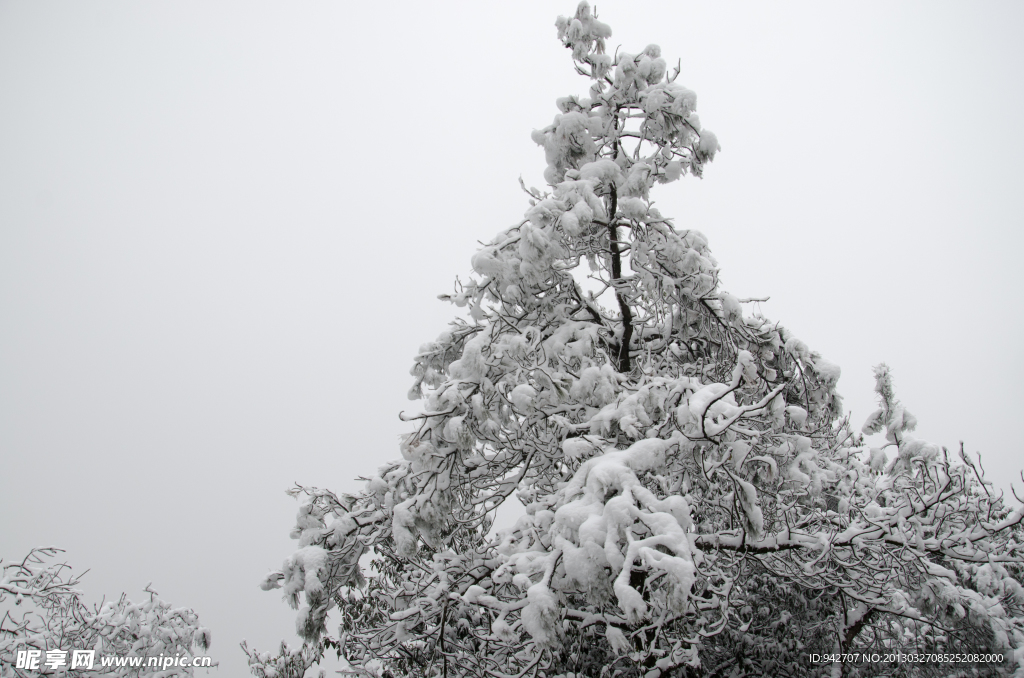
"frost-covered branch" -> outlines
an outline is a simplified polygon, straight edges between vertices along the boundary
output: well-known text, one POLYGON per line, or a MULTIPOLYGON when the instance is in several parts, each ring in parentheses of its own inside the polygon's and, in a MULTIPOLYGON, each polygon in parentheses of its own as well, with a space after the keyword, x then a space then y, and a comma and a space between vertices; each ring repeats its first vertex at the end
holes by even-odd
MULTIPOLYGON (((90 608, 82 600, 83 593, 76 588, 82 575, 74 575, 67 564, 51 562, 62 550, 51 547, 33 549, 22 561, 0 564, 0 608, 4 613, 0 623, 0 674, 5 678, 26 678, 53 673, 41 663, 34 669, 17 668, 18 651, 39 650, 44 658, 47 651, 94 650, 94 670, 100 671, 100 657, 193 657, 194 648, 206 651, 210 643, 210 632, 199 625, 198 616, 190 609, 173 607, 162 599, 148 586, 149 599, 142 603, 133 603, 124 596, 90 608)), ((106 676, 193 676, 192 666, 157 667, 105 666, 106 676)), ((97 675, 92 669, 72 667, 69 662, 62 674, 71 677, 97 675)))

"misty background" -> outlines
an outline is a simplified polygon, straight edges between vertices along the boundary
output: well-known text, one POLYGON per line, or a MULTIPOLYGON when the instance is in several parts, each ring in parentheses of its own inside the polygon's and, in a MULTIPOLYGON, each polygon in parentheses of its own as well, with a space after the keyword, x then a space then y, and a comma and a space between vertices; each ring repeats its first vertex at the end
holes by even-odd
MULTIPOLYGON (((295 482, 349 492, 398 452, 399 412, 419 407, 405 398, 416 348, 440 333, 458 310, 435 297, 470 275, 469 259, 481 242, 519 221, 528 204, 517 180, 543 187, 544 152, 529 139, 531 130, 551 123, 555 97, 588 92, 555 36, 554 17, 575 11, 575 3, 266 3, 184 0, 173 3, 0 1, 0 557, 19 560, 32 546, 60 545, 92 602, 124 592, 138 601, 147 582, 174 604, 194 608, 212 632, 219 676, 248 675, 238 641, 271 651, 283 637, 296 644, 291 609, 256 584, 290 554, 296 502, 283 493, 295 482)), ((614 32, 609 47, 636 53, 653 41, 698 97, 698 112, 724 148, 701 180, 689 177, 651 193, 663 214, 707 234, 725 289, 740 297, 771 296, 760 308, 844 370, 839 389, 857 428, 874 408, 872 366, 884 360, 893 367, 898 396, 920 420, 917 437, 982 454, 990 478, 1007 493, 1024 461, 1016 431, 1024 404, 1022 359, 1024 90, 1024 5, 1012 2, 704 3, 606 1, 596 7, 614 32)))

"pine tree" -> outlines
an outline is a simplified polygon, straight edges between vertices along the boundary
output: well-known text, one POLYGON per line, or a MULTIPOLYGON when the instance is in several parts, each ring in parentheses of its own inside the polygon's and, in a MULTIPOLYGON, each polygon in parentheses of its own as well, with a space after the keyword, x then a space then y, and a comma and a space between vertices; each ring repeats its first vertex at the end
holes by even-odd
POLYGON ((469 313, 416 355, 410 397, 426 401, 401 447, 402 459, 382 466, 357 496, 297 486, 291 493, 304 499, 294 533, 300 548, 262 586, 281 589, 297 613, 303 648, 274 655, 246 650, 255 676, 299 676, 332 648, 361 675, 419 676, 862 675, 897 668, 879 663, 825 665, 807 660, 810 653, 907 650, 1000 652, 1024 673, 1024 594, 1020 582, 1022 507, 1010 510, 967 456, 909 437, 915 420, 895 399, 888 369, 877 371, 880 405, 864 432, 885 430, 893 461, 851 428, 835 389, 840 370, 779 325, 754 312, 719 286, 718 267, 701 232, 677 229, 650 204, 651 189, 689 175, 700 177, 720 146, 696 115, 696 95, 677 82, 656 44, 633 53, 607 51, 611 31, 583 2, 573 17, 557 19, 558 37, 571 52, 575 69, 592 82, 587 96, 559 98, 555 121, 532 136, 545 151, 547 190, 530 189, 525 219, 501 232, 471 258, 476 277, 445 297, 469 313), (525 508, 515 527, 489 534, 496 508, 516 498, 525 508), (341 618, 337 636, 325 627, 331 609, 341 618))

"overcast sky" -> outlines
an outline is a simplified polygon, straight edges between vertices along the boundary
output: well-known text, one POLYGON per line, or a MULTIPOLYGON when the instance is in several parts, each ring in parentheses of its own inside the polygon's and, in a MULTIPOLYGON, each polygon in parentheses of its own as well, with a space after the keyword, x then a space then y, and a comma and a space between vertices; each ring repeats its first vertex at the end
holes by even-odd
MULTIPOLYGON (((173 603, 193 607, 211 629, 221 676, 246 676, 239 640, 267 649, 294 635, 292 610, 256 584, 295 548, 288 536, 297 506, 284 492, 294 481, 348 492, 397 452, 412 355, 441 331, 456 309, 435 299, 468 271, 478 242, 519 221, 527 205, 516 179, 541 186, 544 159, 529 132, 552 122, 555 98, 589 88, 555 38, 554 18, 575 11, 573 3, 386 3, 106 2, 0 2, 0 557, 14 558, 41 544, 63 546, 92 600, 125 592, 138 600, 147 582, 173 603)), ((704 176, 661 187, 654 196, 662 213, 708 235, 726 289, 740 297, 770 295, 762 310, 844 369, 839 387, 858 427, 873 408, 871 367, 884 359, 894 370, 898 396, 920 420, 919 437, 981 453, 991 477, 1007 491, 1024 459, 1015 431, 1024 408, 1022 346, 1024 158, 1024 4, 1013 2, 700 3, 607 1, 597 5, 618 46, 635 53, 652 41, 683 68, 678 81, 697 92, 701 122, 719 136, 723 150, 704 176)))

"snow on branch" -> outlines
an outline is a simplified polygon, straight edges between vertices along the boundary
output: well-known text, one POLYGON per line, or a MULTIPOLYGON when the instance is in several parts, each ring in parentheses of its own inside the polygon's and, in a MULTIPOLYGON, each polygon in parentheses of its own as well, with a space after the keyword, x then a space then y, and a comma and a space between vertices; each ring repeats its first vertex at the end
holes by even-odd
POLYGON ((917 421, 896 399, 890 371, 882 366, 876 374, 880 405, 863 432, 885 432, 893 461, 848 426, 836 388, 841 371, 779 324, 744 310, 744 302, 720 288, 718 266, 702 233, 678 229, 650 203, 654 186, 702 174, 721 146, 696 116, 697 95, 676 82, 657 46, 607 54, 611 30, 584 1, 573 16, 558 18, 557 35, 590 85, 587 95, 563 97, 551 124, 532 133, 545 154, 547 189, 528 188, 525 217, 499 232, 471 258, 475 276, 444 297, 469 313, 415 355, 410 397, 424 405, 400 447, 401 459, 382 465, 358 495, 344 496, 298 487, 297 551, 262 583, 296 608, 304 647, 272 655, 247 650, 255 676, 298 676, 332 650, 360 676, 446 676, 675 675, 701 667, 711 674, 807 675, 806 653, 867 649, 997 652, 1024 663, 1021 510, 991 495, 974 463, 907 435, 917 421), (513 526, 492 533, 495 511, 513 497, 524 507, 513 526))
MULTIPOLYGON (((95 652, 94 670, 100 671, 100 657, 194 657, 195 649, 206 651, 210 644, 210 631, 199 625, 198 617, 191 609, 175 607, 157 597, 157 593, 147 585, 148 600, 135 604, 124 595, 91 608, 82 601, 83 594, 77 587, 82 576, 74 574, 66 563, 51 562, 62 550, 53 547, 35 548, 20 561, 0 563, 0 610, 4 611, 0 624, 0 673, 5 678, 44 675, 35 671, 16 668, 18 651, 52 651, 91 650, 95 652)), ((135 666, 103 667, 111 677, 193 675, 192 666, 135 666)), ((96 675, 93 670, 66 666, 63 674, 70 677, 96 675)))

